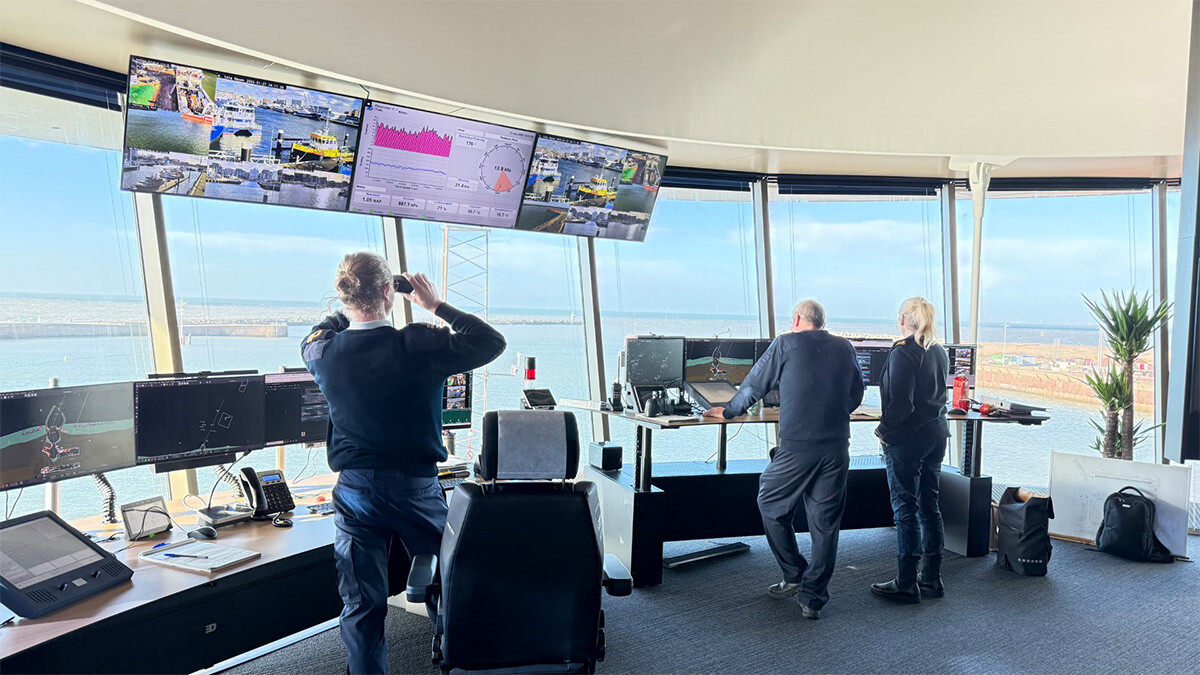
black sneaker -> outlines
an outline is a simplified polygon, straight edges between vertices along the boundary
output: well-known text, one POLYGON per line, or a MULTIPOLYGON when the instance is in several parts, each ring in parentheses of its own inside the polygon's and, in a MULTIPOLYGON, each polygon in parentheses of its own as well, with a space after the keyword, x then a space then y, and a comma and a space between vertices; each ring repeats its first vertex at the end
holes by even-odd
POLYGON ((785 580, 768 587, 767 592, 772 598, 783 599, 793 597, 799 590, 802 584, 789 582, 785 580))
POLYGON ((918 576, 917 581, 918 587, 922 598, 942 598, 944 595, 944 586, 940 577, 927 581, 918 576))
POLYGON ((800 607, 803 618, 811 620, 818 620, 819 618, 820 610, 811 608, 803 602, 798 600, 797 603, 800 607))

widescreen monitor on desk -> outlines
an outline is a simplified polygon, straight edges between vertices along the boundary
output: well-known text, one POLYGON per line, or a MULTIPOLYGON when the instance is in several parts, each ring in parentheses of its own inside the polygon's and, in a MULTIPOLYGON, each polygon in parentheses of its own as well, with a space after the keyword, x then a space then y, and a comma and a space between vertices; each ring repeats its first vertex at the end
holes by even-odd
POLYGON ((159 464, 155 471, 185 468, 181 463, 188 463, 192 467, 221 463, 235 452, 263 447, 265 439, 264 406, 265 402, 264 379, 262 375, 152 380, 134 382, 134 425, 138 464, 159 464))
POLYGON ((9 489, 129 467, 135 464, 133 392, 130 382, 74 387, 5 392, 0 393, 0 489, 9 489))
POLYGON ((303 443, 322 443, 326 440, 329 414, 328 404, 315 381, 312 374, 306 371, 268 374, 264 376, 264 423, 265 429, 264 446, 272 446, 303 443))
POLYGON ((690 382, 699 382, 715 380, 724 380, 739 386, 749 373, 758 356, 755 339, 686 339, 684 351, 684 379, 690 382))

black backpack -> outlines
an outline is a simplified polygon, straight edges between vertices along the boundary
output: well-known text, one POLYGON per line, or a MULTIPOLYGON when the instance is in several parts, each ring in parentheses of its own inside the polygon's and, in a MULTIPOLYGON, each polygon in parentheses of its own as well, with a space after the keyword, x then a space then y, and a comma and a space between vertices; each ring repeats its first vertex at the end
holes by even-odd
POLYGON ((1096 535, 1096 550, 1132 560, 1167 563, 1173 562, 1174 558, 1169 551, 1159 540, 1154 532, 1156 508, 1155 503, 1134 486, 1127 486, 1107 497, 1104 506, 1103 520, 1096 535))
POLYGON ((1032 497, 1023 502, 1018 498, 1018 487, 1009 487, 1004 492, 997 508, 997 565, 1026 576, 1045 576, 1052 551, 1052 546, 1048 531, 1049 519, 1054 518, 1053 503, 1049 497, 1032 497))

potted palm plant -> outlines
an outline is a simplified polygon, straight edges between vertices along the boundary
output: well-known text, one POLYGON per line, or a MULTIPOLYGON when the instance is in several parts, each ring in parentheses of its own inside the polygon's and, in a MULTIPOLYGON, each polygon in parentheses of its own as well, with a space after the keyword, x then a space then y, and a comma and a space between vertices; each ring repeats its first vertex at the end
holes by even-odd
MULTIPOLYGON (((1128 390, 1128 396, 1122 403, 1120 409, 1120 438, 1121 456, 1125 459, 1133 459, 1135 428, 1133 417, 1134 393, 1133 381, 1134 363, 1138 357, 1150 349, 1153 333, 1170 315, 1170 305, 1165 300, 1153 306, 1149 292, 1139 297, 1134 290, 1126 294, 1115 290, 1111 297, 1102 291, 1100 301, 1096 302, 1084 296, 1084 300, 1103 332, 1108 343, 1110 356, 1123 372, 1124 383, 1128 390)), ((1108 431, 1108 426, 1106 421, 1106 438, 1108 431)))
POLYGON ((1111 365, 1107 374, 1094 371, 1086 376, 1086 382, 1100 400, 1104 416, 1103 425, 1091 420, 1092 425, 1102 434, 1093 446, 1106 458, 1113 458, 1117 456, 1116 445, 1118 438, 1118 420, 1120 412, 1133 395, 1122 371, 1111 365))

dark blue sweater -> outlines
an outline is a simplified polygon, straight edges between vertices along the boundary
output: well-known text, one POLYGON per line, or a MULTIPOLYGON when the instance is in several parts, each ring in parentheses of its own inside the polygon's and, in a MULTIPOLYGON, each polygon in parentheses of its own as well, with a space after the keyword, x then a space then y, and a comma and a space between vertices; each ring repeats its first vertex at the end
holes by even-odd
POLYGON ((946 383, 949 366, 947 353, 940 344, 931 344, 928 349, 922 347, 910 336, 894 344, 882 372, 880 389, 883 414, 876 433, 887 445, 902 445, 911 442, 950 436, 946 418, 948 393, 946 383))
POLYGON ((850 438, 849 416, 862 402, 864 386, 853 346, 846 339, 832 335, 822 329, 782 335, 774 339, 765 353, 756 363, 725 410, 725 418, 731 418, 744 414, 749 406, 777 386, 780 392, 779 434, 781 443, 839 439, 850 438))
POLYGON ((327 444, 328 464, 335 471, 346 469, 394 469, 412 476, 435 476, 437 462, 447 459, 441 436, 441 413, 443 386, 450 375, 478 368, 496 359, 507 346, 502 335, 482 320, 442 303, 435 314, 451 325, 449 329, 414 323, 399 329, 389 325, 365 330, 347 330, 348 323, 343 315, 332 315, 317 325, 302 343, 303 358, 329 404, 331 431, 327 444))

